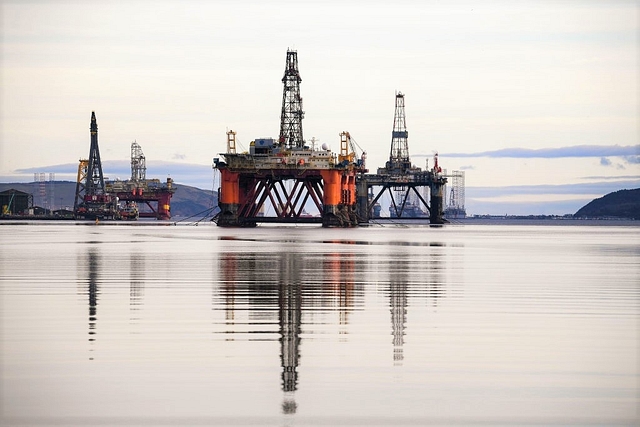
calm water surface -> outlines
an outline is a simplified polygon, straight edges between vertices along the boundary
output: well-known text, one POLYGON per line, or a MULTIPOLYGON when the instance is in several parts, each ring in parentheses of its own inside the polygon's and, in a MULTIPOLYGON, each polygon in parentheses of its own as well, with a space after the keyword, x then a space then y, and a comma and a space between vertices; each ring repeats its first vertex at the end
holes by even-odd
POLYGON ((209 224, 190 226, 140 222, 136 224, 0 223, 1 387, 1 425, 440 425, 444 424, 637 425, 639 414, 640 227, 463 225, 432 228, 425 226, 376 226, 347 230, 304 227, 263 226, 253 229, 222 229, 209 224))

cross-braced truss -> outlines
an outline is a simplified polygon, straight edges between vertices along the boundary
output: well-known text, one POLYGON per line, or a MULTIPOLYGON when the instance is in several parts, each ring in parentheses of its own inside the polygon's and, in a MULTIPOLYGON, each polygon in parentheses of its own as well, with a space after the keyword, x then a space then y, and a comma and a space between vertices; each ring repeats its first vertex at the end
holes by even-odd
MULTIPOLYGON (((245 202, 240 205, 237 217, 245 219, 269 219, 269 215, 265 214, 269 205, 273 208, 275 215, 271 218, 288 219, 295 221, 309 217, 309 213, 304 208, 310 206, 316 207, 319 214, 323 211, 323 185, 321 177, 311 177, 284 179, 266 176, 267 177, 256 178, 248 185, 245 202)), ((321 222, 319 215, 316 219, 321 222)))
POLYGON ((430 216, 431 208, 423 196, 417 188, 424 188, 424 185, 410 183, 406 183, 402 185, 395 183, 387 183, 378 187, 379 189, 377 193, 368 203, 368 209, 369 217, 372 217, 373 209, 385 192, 388 192, 390 199, 390 210, 391 216, 399 218, 405 218, 416 217, 416 209, 419 209, 426 217, 430 216), (416 203, 411 202, 411 194, 417 197, 416 203), (408 208, 411 203, 411 209, 408 208))

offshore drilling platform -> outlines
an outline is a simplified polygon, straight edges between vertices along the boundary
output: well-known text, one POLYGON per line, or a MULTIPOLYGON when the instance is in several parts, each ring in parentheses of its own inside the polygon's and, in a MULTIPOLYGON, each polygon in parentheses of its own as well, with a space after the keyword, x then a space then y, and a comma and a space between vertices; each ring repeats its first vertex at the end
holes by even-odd
POLYGON ((378 168, 377 174, 363 174, 358 181, 359 204, 358 209, 360 216, 367 219, 374 217, 373 210, 382 196, 387 193, 390 200, 390 218, 410 219, 429 218, 431 224, 441 224, 445 222, 443 218, 443 202, 444 190, 447 180, 438 162, 437 152, 434 156, 434 165, 432 169, 424 170, 411 164, 409 155, 408 142, 408 133, 406 125, 404 97, 403 93, 396 93, 395 111, 390 154, 389 159, 383 168, 378 168), (431 204, 427 203, 425 189, 429 190, 431 204))
POLYGON ((146 162, 140 146, 136 142, 132 143, 131 164, 132 175, 131 180, 121 181, 109 181, 104 178, 98 143, 98 130, 95 112, 92 112, 90 128, 91 140, 89 158, 80 160, 78 170, 76 185, 74 208, 74 218, 79 219, 119 219, 135 220, 139 217, 148 217, 160 219, 170 219, 170 200, 175 190, 172 179, 168 178, 165 184, 156 179, 146 179, 146 162), (146 204, 151 211, 139 212, 138 205, 142 203, 146 204), (151 202, 155 202, 156 208, 151 202))
POLYGON ((250 142, 250 153, 236 153, 235 132, 227 132, 227 152, 223 154, 224 162, 214 158, 214 167, 221 172, 221 184, 219 198, 220 213, 217 218, 218 226, 254 226, 259 222, 321 222, 323 226, 356 226, 359 221, 356 211, 356 176, 365 172, 363 159, 356 159, 350 143, 350 135, 346 132, 342 133, 340 154, 336 156, 325 146, 318 151, 315 146, 308 146, 303 137, 302 121, 304 114, 300 92, 301 78, 298 69, 297 52, 288 50, 284 75, 282 81, 284 85, 279 139, 263 138, 250 142), (308 201, 314 205, 322 215, 318 218, 307 215, 304 209, 308 201), (263 213, 267 199, 275 212, 276 217, 267 217, 263 213))
POLYGON ((411 165, 407 142, 408 133, 404 123, 404 95, 396 94, 396 110, 390 158, 385 167, 378 169, 377 174, 367 174, 364 152, 359 158, 349 132, 340 133, 340 151, 335 155, 325 144, 318 150, 313 140, 310 146, 303 138, 302 121, 304 114, 300 92, 301 77, 298 68, 297 52, 288 49, 283 79, 283 91, 279 137, 256 139, 250 143, 250 152, 237 153, 235 131, 227 131, 227 152, 219 154, 225 159, 214 158, 214 168, 219 170, 221 179, 218 200, 220 212, 214 219, 220 227, 255 226, 260 222, 293 223, 320 223, 325 227, 349 227, 368 223, 374 215, 378 201, 385 191, 389 192, 397 218, 409 218, 406 207, 410 194, 414 194, 429 213, 430 224, 443 224, 443 190, 447 181, 437 163, 437 154, 433 169, 424 171, 411 165), (304 211, 307 204, 315 207, 321 215, 313 217, 304 211), (428 188, 430 192, 430 205, 420 192, 419 188, 428 188), (265 215, 265 210, 275 211, 275 216, 265 215), (398 199, 398 193, 405 196, 398 199))

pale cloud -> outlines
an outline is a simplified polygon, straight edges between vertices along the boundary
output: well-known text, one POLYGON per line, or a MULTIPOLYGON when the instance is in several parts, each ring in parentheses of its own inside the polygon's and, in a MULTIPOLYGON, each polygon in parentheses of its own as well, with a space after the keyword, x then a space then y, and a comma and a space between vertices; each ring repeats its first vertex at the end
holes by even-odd
POLYGON ((640 164, 640 155, 632 155, 630 156, 625 156, 624 159, 627 163, 636 164, 640 164))
MULTIPOLYGON (((467 153, 440 153, 444 156, 451 157, 482 157, 505 158, 562 158, 601 157, 600 163, 605 166, 612 164, 605 156, 625 156, 625 159, 630 158, 628 161, 640 162, 640 156, 632 156, 640 151, 640 145, 630 146, 608 145, 580 145, 574 146, 534 149, 522 148, 507 148, 490 151, 467 153)), ((418 154, 417 156, 427 156, 418 154)))

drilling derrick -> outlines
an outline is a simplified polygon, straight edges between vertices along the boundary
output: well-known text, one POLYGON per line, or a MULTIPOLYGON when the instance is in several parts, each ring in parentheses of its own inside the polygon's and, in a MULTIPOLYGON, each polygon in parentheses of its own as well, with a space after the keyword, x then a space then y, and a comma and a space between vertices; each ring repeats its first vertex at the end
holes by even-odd
POLYGON ((219 207, 221 211, 215 219, 219 226, 255 226, 259 222, 303 222, 320 223, 324 226, 354 226, 358 224, 356 213, 356 175, 365 172, 364 159, 356 159, 348 132, 341 134, 341 151, 339 157, 324 144, 318 151, 313 143, 311 148, 305 145, 302 128, 303 111, 300 90, 301 77, 298 68, 297 52, 288 49, 283 79, 283 93, 279 136, 277 140, 272 138, 258 138, 250 143, 249 152, 240 153, 236 152, 236 132, 227 132, 227 152, 222 154, 224 161, 214 157, 214 167, 220 171, 219 207), (309 213, 306 209, 316 210, 316 215, 309 213))
POLYGON ((289 50, 287 52, 285 71, 282 80, 284 86, 281 113, 279 144, 287 149, 304 148, 304 143, 302 125, 302 120, 304 116, 304 112, 302 108, 302 99, 300 95, 300 84, 302 80, 299 73, 298 66, 297 52, 289 50))
POLYGON ((408 141, 408 133, 405 122, 405 114, 404 95, 398 91, 395 100, 395 107, 394 122, 392 134, 390 157, 386 165, 386 169, 391 173, 404 173, 411 168, 411 163, 409 158, 408 141))
POLYGON ((445 209, 444 214, 446 218, 466 218, 465 201, 465 172, 454 170, 449 177, 451 180, 451 186, 450 195, 447 208, 445 209))
POLYGON ((90 147, 90 151, 88 160, 80 160, 76 190, 76 194, 74 206, 74 214, 76 218, 83 218, 96 219, 100 218, 111 219, 118 217, 117 200, 105 191, 105 183, 102 168, 98 143, 98 130, 95 112, 92 112, 90 127, 91 142, 90 147))
POLYGON ((131 180, 135 182, 140 182, 146 180, 146 160, 141 147, 135 140, 131 146, 131 180))

